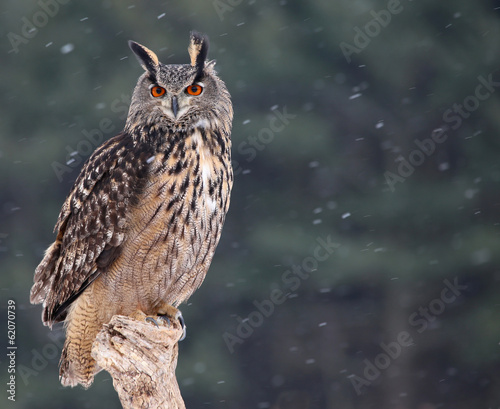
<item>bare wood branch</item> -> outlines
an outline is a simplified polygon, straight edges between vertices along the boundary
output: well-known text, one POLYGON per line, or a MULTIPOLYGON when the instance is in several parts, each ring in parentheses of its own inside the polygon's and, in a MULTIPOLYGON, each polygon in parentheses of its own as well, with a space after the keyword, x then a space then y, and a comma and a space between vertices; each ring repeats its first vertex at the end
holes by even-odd
POLYGON ((159 328, 143 320, 135 320, 131 318, 122 316, 114 316, 109 324, 105 325, 98 335, 93 345, 92 354, 101 368, 109 372, 113 379, 113 385, 118 394, 124 409, 153 408, 186 409, 175 376, 178 354, 178 341, 184 333, 177 319, 169 325, 158 319, 159 328))

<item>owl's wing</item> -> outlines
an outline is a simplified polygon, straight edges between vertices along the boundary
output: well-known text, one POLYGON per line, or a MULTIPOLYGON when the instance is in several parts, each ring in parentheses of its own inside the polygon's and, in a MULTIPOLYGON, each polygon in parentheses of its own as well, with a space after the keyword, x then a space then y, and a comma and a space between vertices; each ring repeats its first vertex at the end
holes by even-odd
POLYGON ((31 303, 44 303, 43 320, 47 326, 64 319, 70 304, 119 256, 127 225, 127 212, 144 185, 147 172, 147 152, 136 152, 134 140, 127 133, 121 133, 100 146, 86 162, 63 205, 55 229, 57 236, 56 241, 50 246, 35 273, 34 284, 31 290, 31 303))

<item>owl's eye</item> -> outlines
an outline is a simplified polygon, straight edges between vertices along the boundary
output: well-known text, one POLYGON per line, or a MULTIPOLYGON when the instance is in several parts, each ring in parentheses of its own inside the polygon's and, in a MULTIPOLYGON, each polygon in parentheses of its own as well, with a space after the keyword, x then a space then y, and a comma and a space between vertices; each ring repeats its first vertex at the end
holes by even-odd
POLYGON ((151 95, 156 98, 159 97, 163 96, 166 92, 166 89, 162 87, 158 86, 155 86, 151 88, 151 95))
POLYGON ((197 84, 195 84, 188 86, 186 89, 186 93, 190 95, 197 96, 201 94, 203 90, 203 87, 197 84))

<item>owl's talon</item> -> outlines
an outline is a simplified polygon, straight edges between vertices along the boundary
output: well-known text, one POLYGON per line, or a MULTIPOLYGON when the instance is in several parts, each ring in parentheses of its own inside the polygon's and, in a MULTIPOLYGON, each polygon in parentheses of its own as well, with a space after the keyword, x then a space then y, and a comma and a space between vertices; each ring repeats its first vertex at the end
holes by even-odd
POLYGON ((159 328, 159 326, 157 322, 154 318, 150 317, 146 317, 145 320, 147 322, 151 322, 155 325, 156 325, 157 328, 159 328))
POLYGON ((176 313, 176 318, 177 318, 183 330, 183 334, 179 341, 183 341, 186 337, 187 333, 187 327, 185 323, 184 319, 181 312, 179 310, 177 314, 176 313))
POLYGON ((170 326, 171 325, 171 321, 169 316, 167 315, 158 315, 158 318, 161 319, 161 320, 166 322, 167 326, 170 326))
MULTIPOLYGON (((179 322, 183 331, 183 334, 179 340, 179 341, 183 341, 186 337, 187 332, 186 327, 185 321, 181 313, 178 309, 173 318, 177 319, 179 322)), ((163 314, 165 315, 159 315, 158 317, 163 320, 170 326, 171 324, 171 318, 173 317, 167 314, 163 314)))

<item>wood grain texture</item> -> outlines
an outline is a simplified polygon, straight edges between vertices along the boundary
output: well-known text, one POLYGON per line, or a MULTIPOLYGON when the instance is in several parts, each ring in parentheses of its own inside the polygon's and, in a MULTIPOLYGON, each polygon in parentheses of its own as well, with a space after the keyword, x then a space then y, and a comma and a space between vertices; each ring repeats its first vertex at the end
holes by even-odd
POLYGON ((170 326, 161 320, 157 320, 159 327, 151 323, 123 316, 115 316, 99 333, 93 345, 92 354, 100 367, 109 372, 113 379, 113 385, 124 409, 162 408, 171 409, 186 409, 184 404, 175 375, 178 355, 178 340, 183 336, 183 331, 178 321, 171 321, 170 326))

